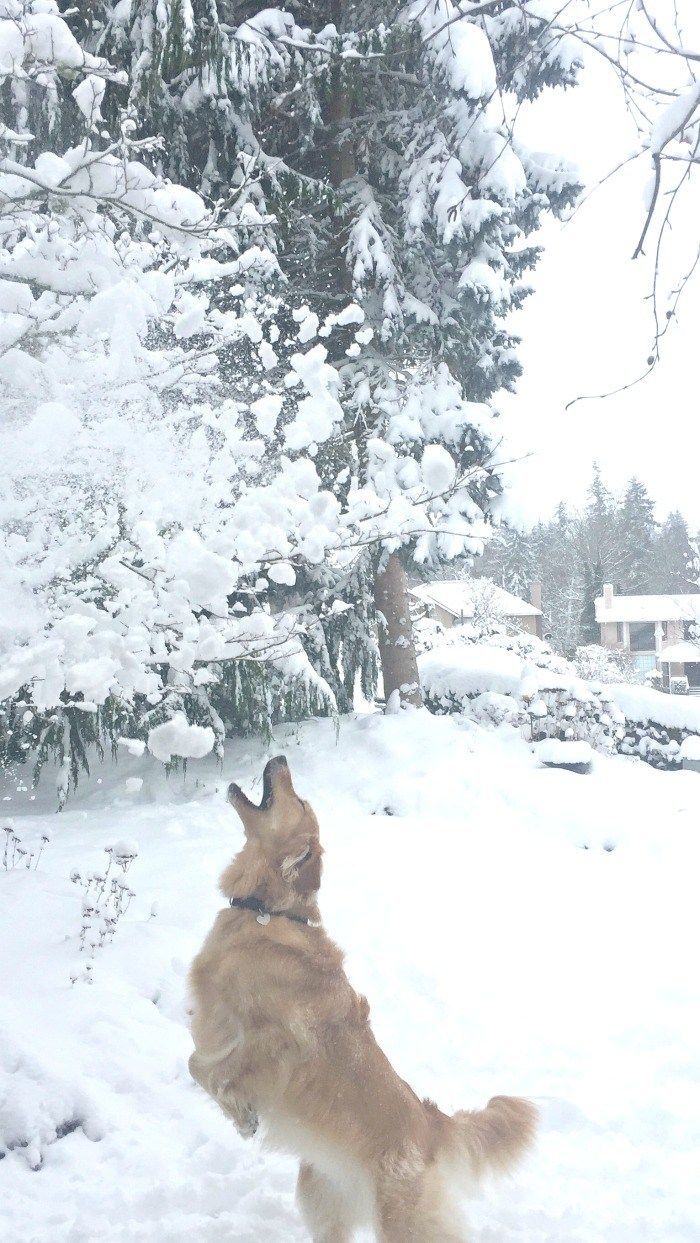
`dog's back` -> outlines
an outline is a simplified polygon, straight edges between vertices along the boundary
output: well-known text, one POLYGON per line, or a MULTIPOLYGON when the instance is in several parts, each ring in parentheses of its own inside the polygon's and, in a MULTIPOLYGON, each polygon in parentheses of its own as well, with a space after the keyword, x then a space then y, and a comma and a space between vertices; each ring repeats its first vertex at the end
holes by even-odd
POLYGON ((522 1155, 533 1137, 536 1117, 532 1104, 518 1098, 494 1097, 484 1110, 446 1115, 431 1101, 422 1101, 396 1073, 372 1035, 367 1001, 353 991, 345 974, 341 952, 319 925, 316 897, 320 875, 319 830, 310 808, 294 794, 286 765, 279 762, 266 779, 267 797, 257 809, 235 788, 231 798, 243 818, 248 843, 222 878, 222 890, 236 905, 220 913, 190 973, 195 1050, 190 1063, 194 1077, 214 1097, 243 1134, 252 1134, 260 1118, 267 1142, 300 1156, 299 1202, 315 1243, 343 1243, 362 1220, 373 1220, 383 1240, 447 1243, 463 1239, 450 1193, 451 1184, 469 1186, 486 1170, 506 1171, 522 1155))

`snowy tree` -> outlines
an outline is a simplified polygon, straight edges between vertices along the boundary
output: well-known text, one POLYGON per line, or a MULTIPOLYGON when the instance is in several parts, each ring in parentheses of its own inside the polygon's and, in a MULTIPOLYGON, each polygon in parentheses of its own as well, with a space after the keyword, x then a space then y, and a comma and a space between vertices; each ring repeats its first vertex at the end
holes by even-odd
POLYGON ((617 518, 623 557, 620 576, 620 585, 623 592, 630 594, 646 594, 650 590, 652 553, 657 531, 657 524, 654 514, 655 506, 644 484, 637 477, 632 477, 624 493, 617 518))
POLYGON ((551 522, 537 524, 532 534, 538 568, 538 577, 542 584, 543 614, 543 631, 556 651, 570 657, 579 641, 582 588, 580 566, 576 554, 576 521, 562 502, 558 507, 551 522))
POLYGON ((523 531, 512 525, 502 524, 494 533, 493 537, 487 543, 484 554, 475 565, 475 573, 492 580, 507 590, 518 596, 527 600, 533 583, 541 580, 541 571, 537 554, 536 542, 531 532, 523 531))
MULTIPOLYGON (((258 219, 268 211, 277 217, 277 250, 289 293, 309 307, 301 330, 309 340, 352 299, 358 318, 345 321, 329 360, 338 371, 342 424, 315 454, 319 473, 344 512, 364 515, 356 572, 373 579, 386 693, 418 701, 417 675, 405 595, 405 565, 412 560, 429 565, 480 550, 490 505, 500 488, 489 398, 501 388, 512 387, 520 371, 506 316, 527 294, 525 275, 538 253, 527 241, 544 213, 566 209, 576 192, 575 177, 563 160, 529 152, 514 129, 518 101, 575 79, 576 56, 562 39, 552 49, 546 15, 515 27, 507 11, 464 14, 450 0, 400 5, 324 2, 299 9, 196 3, 176 7, 135 0, 105 7, 92 44, 132 71, 131 103, 145 129, 169 119, 168 171, 214 197, 241 183, 258 219)), ((308 592, 316 586, 313 574, 302 583, 308 592)))
MULTIPOLYGON (((50 0, 6 3, 0 21, 5 126, 0 164, 0 388, 3 404, 0 578, 6 603, 1 626, 0 746, 4 763, 57 756, 62 794, 87 760, 87 747, 130 737, 145 739, 172 719, 173 757, 201 754, 202 737, 219 749, 230 728, 263 727, 301 705, 307 711, 332 707, 332 690, 310 665, 302 640, 303 608, 279 610, 275 593, 295 582, 294 562, 319 567, 332 549, 342 564, 344 542, 360 542, 361 515, 348 535, 335 496, 325 488, 307 448, 331 435, 341 419, 338 376, 321 347, 302 330, 309 311, 280 303, 280 271, 273 252, 248 240, 246 226, 255 214, 243 191, 222 212, 212 212, 198 195, 154 173, 159 142, 135 136, 133 119, 124 114, 114 136, 104 128, 105 99, 124 86, 123 72, 83 49, 50 0), (41 127, 52 115, 56 149, 44 149, 26 123, 32 115, 41 127), (288 345, 277 344, 286 320, 288 345)), ((333 612, 333 600, 316 608, 316 619, 333 612)), ((343 308, 323 330, 331 340, 343 308)))
POLYGON ((698 575, 698 559, 697 546, 691 538, 686 521, 680 512, 674 510, 660 526, 651 553, 649 571, 651 590, 656 593, 669 594, 680 594, 697 591, 698 575))
POLYGON ((637 215, 630 220, 630 253, 633 259, 648 258, 653 330, 642 380, 658 363, 664 337, 675 322, 681 300, 700 263, 700 248, 696 239, 681 248, 671 246, 673 228, 684 208, 692 221, 700 153, 700 14, 696 0, 578 0, 574 3, 543 4, 538 0, 476 0, 454 8, 465 16, 455 16, 449 31, 478 15, 488 30, 491 22, 502 22, 515 44, 528 36, 546 49, 546 58, 524 58, 515 68, 524 80, 545 76, 549 58, 570 63, 580 60, 585 71, 595 60, 618 85, 621 104, 626 107, 638 135, 637 143, 625 152, 617 168, 610 168, 605 180, 636 160, 649 171, 637 215), (541 20, 546 15, 546 43, 541 42, 541 20))

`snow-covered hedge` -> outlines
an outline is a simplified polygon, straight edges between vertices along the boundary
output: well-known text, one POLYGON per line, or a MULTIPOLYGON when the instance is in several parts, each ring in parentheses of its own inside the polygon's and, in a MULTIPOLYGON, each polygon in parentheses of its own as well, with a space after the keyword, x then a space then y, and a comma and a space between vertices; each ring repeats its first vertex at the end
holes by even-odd
POLYGON ((605 688, 624 713, 627 719, 642 724, 651 723, 667 729, 679 730, 692 734, 700 734, 700 697, 681 697, 659 692, 646 687, 620 684, 613 684, 605 688))
POLYGON ((531 636, 492 635, 481 642, 466 642, 456 636, 418 657, 427 708, 436 713, 463 712, 478 721, 495 725, 509 723, 528 731, 533 741, 549 739, 586 742, 597 749, 635 755, 656 767, 675 768, 682 763, 681 747, 686 739, 700 737, 700 699, 665 694, 643 686, 620 683, 601 684, 577 678, 572 665, 551 653, 546 645, 531 636))
POLYGON ((605 687, 626 719, 625 737, 620 741, 619 750, 624 754, 637 755, 656 767, 673 768, 680 766, 682 759, 681 750, 684 740, 700 736, 700 698, 665 694, 647 687, 616 684, 605 687))
POLYGON ((427 706, 435 713, 464 712, 476 719, 499 724, 504 721, 527 728, 533 740, 551 739, 586 742, 597 749, 609 751, 615 749, 624 733, 624 714, 614 703, 608 689, 588 685, 566 668, 566 663, 553 656, 551 662, 565 670, 548 668, 549 648, 528 636, 524 641, 525 657, 515 650, 520 640, 502 640, 496 647, 490 643, 443 646, 419 656, 419 668, 427 706), (531 657, 536 653, 545 664, 537 665, 531 657))

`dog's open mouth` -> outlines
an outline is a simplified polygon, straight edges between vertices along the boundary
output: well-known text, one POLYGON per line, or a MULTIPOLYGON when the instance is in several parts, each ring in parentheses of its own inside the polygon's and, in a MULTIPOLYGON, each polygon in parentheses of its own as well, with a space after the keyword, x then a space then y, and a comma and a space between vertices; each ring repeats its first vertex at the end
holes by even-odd
POLYGON ((273 784, 274 775, 281 769, 288 769, 286 756, 280 755, 268 760, 263 772, 263 788, 261 802, 257 805, 246 795, 237 783, 231 783, 228 788, 228 794, 229 800, 235 800, 241 802, 249 808, 262 811, 268 810, 272 803, 274 791, 273 784))

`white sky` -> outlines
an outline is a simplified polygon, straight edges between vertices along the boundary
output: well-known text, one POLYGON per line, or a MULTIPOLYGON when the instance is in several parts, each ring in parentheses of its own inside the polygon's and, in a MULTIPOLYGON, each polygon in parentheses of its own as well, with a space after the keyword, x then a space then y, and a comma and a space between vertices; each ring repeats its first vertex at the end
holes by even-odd
MULTIPOLYGON (((644 160, 621 174, 595 193, 566 226, 550 226, 540 237, 546 252, 531 278, 536 290, 513 322, 523 341, 521 356, 525 371, 515 396, 498 396, 508 454, 532 456, 509 469, 506 514, 524 524, 548 516, 561 499, 579 504, 590 480, 593 461, 598 460, 607 481, 616 489, 637 473, 657 501, 659 517, 672 508, 682 509, 693 527, 700 528, 700 274, 686 292, 677 323, 666 336, 660 364, 648 379, 628 392, 603 400, 582 402, 565 412, 566 403, 579 395, 602 393, 622 385, 642 372, 652 340, 650 309, 645 299, 651 284, 651 269, 643 260, 630 261, 644 221, 644 191, 649 167, 644 160)), ((524 133, 531 146, 563 152, 590 174, 603 173, 639 144, 610 71, 590 65, 582 87, 544 100, 526 116, 524 133)), ((696 175, 674 233, 674 253, 692 259, 700 241, 700 177, 696 175)))

